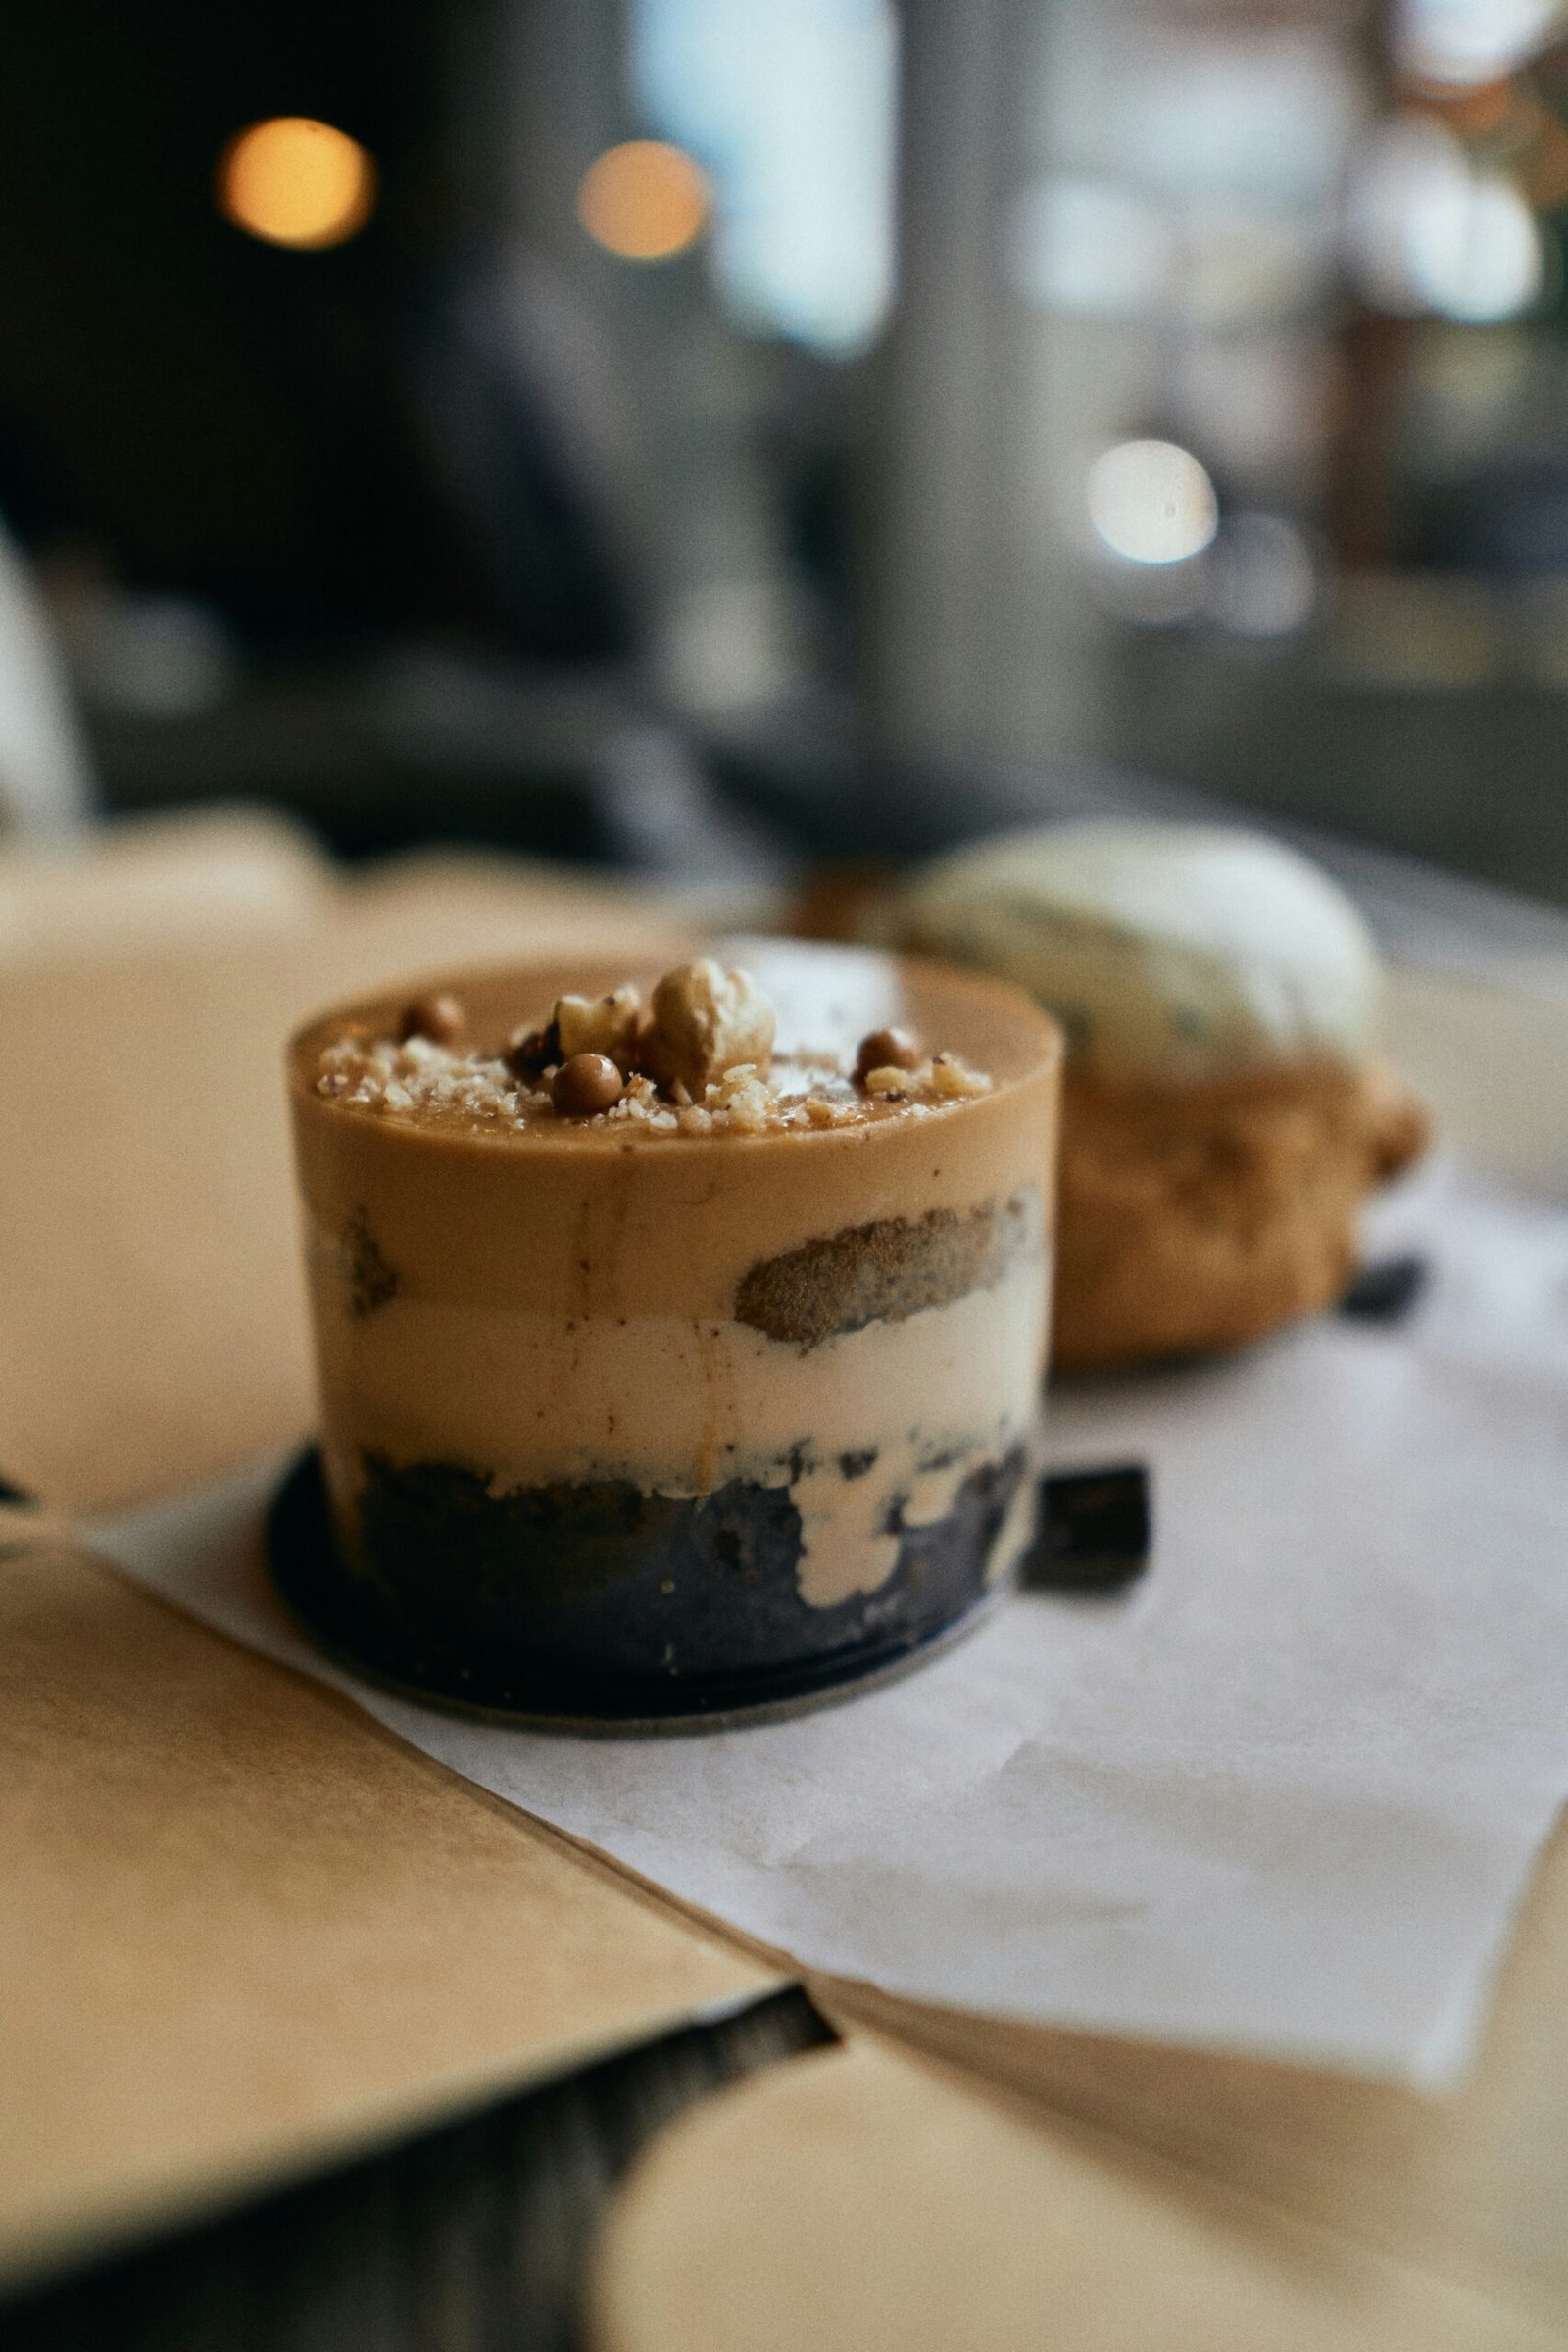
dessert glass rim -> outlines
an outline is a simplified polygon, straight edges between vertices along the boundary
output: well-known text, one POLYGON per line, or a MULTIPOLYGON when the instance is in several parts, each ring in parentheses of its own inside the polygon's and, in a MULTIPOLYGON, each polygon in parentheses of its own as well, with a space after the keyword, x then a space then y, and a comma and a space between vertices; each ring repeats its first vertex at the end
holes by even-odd
MULTIPOLYGON (((770 956, 798 952, 804 960, 872 957, 916 984, 943 991, 953 1003, 1004 1013, 1034 1046, 1009 1071, 987 1070, 990 1086, 984 1094, 924 1102, 918 1107, 929 1122, 1005 1096, 1063 1058, 1066 1043, 1059 1024, 1014 983, 932 957, 762 933, 671 941, 654 954, 636 949, 623 959, 598 950, 578 957, 562 951, 456 966, 427 967, 337 1000, 297 1026, 287 1040, 285 1058, 291 1095, 330 1113, 372 1125, 394 1149, 543 1153, 624 1152, 697 1145, 708 1151, 773 1145, 852 1148, 904 1119, 906 1105, 889 1104, 883 1115, 842 1125, 755 1133, 733 1128, 645 1136, 625 1123, 594 1118, 542 1121, 524 1128, 481 1122, 470 1124, 390 1116, 375 1106, 317 1092, 319 1055, 348 1023, 383 1020, 389 1037, 404 1004, 434 993, 476 994, 517 988, 517 1025, 548 1014, 552 999, 570 990, 593 997, 629 981, 646 988, 680 951, 746 967, 748 950, 770 956)), ((799 1067, 797 1055, 785 1048, 774 1060, 799 1067)), ((932 1038, 935 1051, 948 1049, 948 1039, 932 1038)))

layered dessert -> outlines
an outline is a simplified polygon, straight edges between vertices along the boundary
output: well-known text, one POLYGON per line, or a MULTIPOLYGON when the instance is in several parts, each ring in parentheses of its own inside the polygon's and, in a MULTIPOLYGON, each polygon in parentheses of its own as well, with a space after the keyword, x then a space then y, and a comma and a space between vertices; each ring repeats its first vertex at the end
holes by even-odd
POLYGON ((586 963, 482 973, 341 1008, 307 1027, 291 1047, 291 1088, 320 1374, 322 1468, 336 1561, 374 1620, 381 1666, 413 1684, 530 1712, 610 1721, 746 1709, 854 1679, 914 1652, 999 1589, 1033 1533, 1030 1448, 1042 1368, 1059 1054, 1056 1029, 1013 990, 984 979, 848 949, 754 941, 663 973, 586 963))
POLYGON ((1067 1039, 1053 1362, 1065 1370, 1121 1367, 1242 1345, 1340 1298, 1356 1264, 1358 1212, 1368 1192, 1419 1154, 1427 1136, 1425 1111, 1378 1051, 1384 973, 1359 912, 1328 875, 1283 845, 1237 828, 1101 820, 1011 832, 947 857, 913 878, 880 919, 899 941, 1014 980, 1059 1019, 1067 1039))

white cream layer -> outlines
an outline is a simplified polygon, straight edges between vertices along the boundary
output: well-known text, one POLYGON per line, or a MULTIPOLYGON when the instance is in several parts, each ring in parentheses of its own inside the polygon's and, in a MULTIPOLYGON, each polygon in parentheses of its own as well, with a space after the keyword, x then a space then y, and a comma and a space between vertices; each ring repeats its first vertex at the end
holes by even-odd
MULTIPOLYGON (((944 1518, 968 1474, 1031 1439, 1038 1407, 1047 1289, 1040 1257, 1019 1258, 997 1284, 899 1322, 879 1322, 802 1350, 734 1322, 658 1317, 571 1322, 512 1310, 446 1305, 402 1296, 359 1320, 346 1314, 334 1250, 318 1246, 316 1268, 328 1470, 340 1510, 352 1517, 360 1450, 405 1465, 439 1459, 484 1472, 496 1493, 547 1483, 627 1478, 645 1492, 693 1496, 739 1478, 790 1487, 803 1520, 802 1598, 822 1607, 877 1587, 894 1571, 900 1544, 884 1525, 896 1504, 907 1526, 944 1518), (876 1455, 861 1476, 844 1478, 841 1456, 876 1455), (791 1479, 790 1453, 806 1448, 801 1475, 791 1479)), ((992 1569, 1000 1575, 1027 1539, 1027 1521, 1015 1514, 999 1542, 992 1569)))

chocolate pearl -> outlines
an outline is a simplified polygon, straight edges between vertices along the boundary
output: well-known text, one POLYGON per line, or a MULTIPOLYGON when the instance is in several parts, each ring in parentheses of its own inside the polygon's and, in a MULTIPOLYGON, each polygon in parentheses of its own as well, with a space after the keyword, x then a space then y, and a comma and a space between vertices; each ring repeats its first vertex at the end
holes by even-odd
POLYGON ((465 1011, 457 998, 448 992, 436 992, 414 1001, 405 1009, 399 1025, 400 1042, 418 1037, 440 1046, 451 1047, 461 1038, 465 1025, 465 1011))
POLYGON ((608 1111, 621 1097, 624 1084, 616 1064, 604 1054, 588 1052, 571 1056, 558 1071, 552 1085, 552 1100, 558 1114, 569 1117, 589 1117, 608 1111))
POLYGON ((871 1070, 890 1067, 911 1072, 918 1067, 923 1057, 918 1041, 909 1031, 897 1028, 885 1028, 869 1034, 860 1043, 857 1054, 856 1075, 862 1083, 871 1070))

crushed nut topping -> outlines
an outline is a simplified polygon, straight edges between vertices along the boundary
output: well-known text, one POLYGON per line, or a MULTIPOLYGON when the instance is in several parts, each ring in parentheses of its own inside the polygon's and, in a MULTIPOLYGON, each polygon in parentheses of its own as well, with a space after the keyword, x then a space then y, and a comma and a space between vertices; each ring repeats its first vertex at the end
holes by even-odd
MULTIPOLYGON (((404 1038, 371 1038, 361 1023, 350 1023, 321 1051, 316 1091, 346 1105, 467 1126, 530 1130, 559 1126, 564 1118, 639 1136, 741 1134, 829 1130, 898 1116, 921 1116, 956 1100, 988 1092, 993 1081, 948 1053, 866 1068, 864 1052, 845 1063, 824 1053, 773 1055, 773 1011, 750 975, 702 959, 663 976, 647 1006, 629 983, 602 998, 564 997, 543 1027, 515 1032, 500 1051, 465 1051, 416 1032, 404 1038)), ((865 1046, 895 1037, 906 1048, 904 1033, 882 1032, 865 1046)))
POLYGON ((987 1093, 991 1082, 988 1076, 970 1069, 951 1054, 945 1052, 909 1067, 903 1064, 879 1065, 864 1072, 861 1081, 867 1095, 877 1100, 891 1101, 933 1096, 942 1101, 987 1093))

